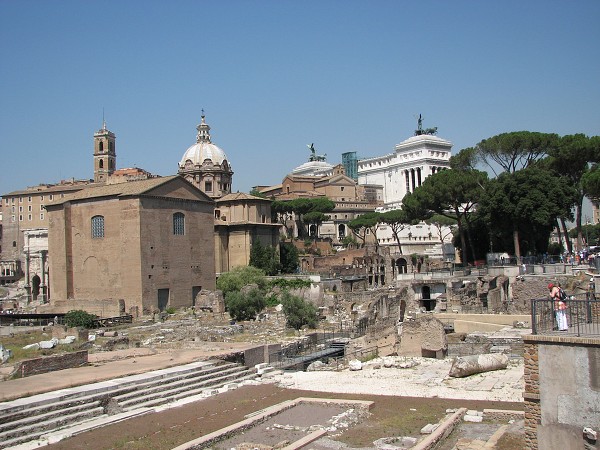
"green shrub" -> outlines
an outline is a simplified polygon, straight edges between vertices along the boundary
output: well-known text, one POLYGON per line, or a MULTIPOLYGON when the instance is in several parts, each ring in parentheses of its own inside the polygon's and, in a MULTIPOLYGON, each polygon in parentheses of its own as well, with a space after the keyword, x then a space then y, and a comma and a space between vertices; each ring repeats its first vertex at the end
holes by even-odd
POLYGON ((262 291, 258 289, 253 289, 247 293, 243 293, 238 291, 232 291, 227 294, 225 298, 225 304, 232 319, 238 321, 242 321, 255 319, 258 314, 263 311, 266 306, 266 302, 265 297, 262 291))
POLYGON ((240 291, 245 286, 252 284, 256 284, 261 289, 265 287, 266 283, 266 279, 264 271, 251 266, 240 266, 234 268, 229 272, 221 274, 217 281, 217 289, 222 290, 224 295, 226 298, 229 292, 240 291))
POLYGON ((299 330, 304 326, 307 326, 312 329, 316 329, 318 322, 318 312, 315 306, 299 297, 291 295, 289 292, 284 292, 282 295, 283 312, 285 316, 287 326, 294 329, 299 330))
POLYGON ((283 290, 290 290, 306 288, 310 288, 312 284, 310 280, 303 279, 297 278, 276 278, 268 281, 268 287, 272 289, 272 288, 277 287, 283 290))
POLYGON ((172 306, 170 306, 165 309, 167 310, 165 310, 167 314, 175 314, 176 312, 176 308, 172 306))
POLYGON ((65 314, 64 321, 65 319, 65 324, 69 327, 73 327, 92 328, 94 325, 94 320, 98 317, 83 310, 71 310, 65 314))

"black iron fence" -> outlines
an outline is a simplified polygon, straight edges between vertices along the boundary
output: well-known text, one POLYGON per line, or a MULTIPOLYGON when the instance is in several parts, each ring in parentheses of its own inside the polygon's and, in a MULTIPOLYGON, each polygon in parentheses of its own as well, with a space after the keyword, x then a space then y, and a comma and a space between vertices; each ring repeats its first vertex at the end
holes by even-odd
POLYGON ((554 310, 555 304, 554 300, 548 299, 531 299, 532 307, 531 311, 532 319, 532 334, 572 335, 579 336, 600 336, 600 300, 588 294, 575 295, 570 296, 566 303, 566 313, 568 329, 565 331, 559 331, 557 323, 556 315, 554 310))

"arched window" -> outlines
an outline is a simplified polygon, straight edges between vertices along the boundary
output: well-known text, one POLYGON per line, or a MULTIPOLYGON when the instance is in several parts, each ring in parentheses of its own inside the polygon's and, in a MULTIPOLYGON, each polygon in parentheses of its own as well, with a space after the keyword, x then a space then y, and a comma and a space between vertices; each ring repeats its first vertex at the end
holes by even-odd
POLYGON ((99 160, 99 168, 102 169, 104 168, 104 162, 101 158, 101 160, 99 160))
POLYGON ((178 212, 173 214, 173 234, 176 235, 184 235, 185 233, 185 215, 182 213, 178 212))
POLYGON ((104 236, 104 217, 102 216, 94 216, 91 220, 91 228, 92 238, 103 238, 104 236))
POLYGON ((103 152, 104 145, 103 141, 100 141, 99 144, 99 151, 100 153, 103 152))

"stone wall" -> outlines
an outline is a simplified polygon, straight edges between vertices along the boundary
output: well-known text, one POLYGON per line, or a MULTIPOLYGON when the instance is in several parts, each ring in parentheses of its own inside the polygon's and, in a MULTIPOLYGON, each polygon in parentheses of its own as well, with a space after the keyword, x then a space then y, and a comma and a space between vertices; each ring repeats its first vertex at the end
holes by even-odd
POLYGON ((583 433, 583 427, 589 427, 597 432, 600 431, 600 339, 565 336, 552 336, 530 335, 524 337, 525 344, 524 355, 525 370, 524 374, 525 384, 525 425, 527 449, 563 448, 600 449, 599 443, 587 441, 583 433))
POLYGON ((423 316, 413 321, 405 321, 401 327, 400 343, 398 351, 398 355, 404 356, 429 357, 433 357, 444 358, 448 348, 447 339, 443 324, 437 319, 431 316, 423 316))
POLYGON ((268 355, 277 351, 282 347, 279 343, 275 345, 261 345, 250 349, 244 350, 243 355, 243 364, 248 367, 253 367, 258 364, 268 362, 268 355))
POLYGON ((538 450, 537 441, 537 426, 541 421, 541 410, 539 390, 539 382, 538 349, 537 344, 526 342, 524 345, 524 380, 525 384, 524 397, 525 427, 525 443, 527 449, 538 450))
POLYGON ((13 378, 20 378, 43 373, 84 366, 88 364, 88 354, 87 350, 69 353, 62 355, 56 355, 43 357, 22 361, 17 364, 13 373, 13 378))

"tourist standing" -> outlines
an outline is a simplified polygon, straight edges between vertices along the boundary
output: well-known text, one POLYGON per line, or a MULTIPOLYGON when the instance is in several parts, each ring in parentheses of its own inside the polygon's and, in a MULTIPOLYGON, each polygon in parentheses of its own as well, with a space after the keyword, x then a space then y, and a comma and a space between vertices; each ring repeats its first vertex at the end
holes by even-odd
POLYGON ((557 285, 551 283, 547 286, 550 291, 550 297, 553 301, 554 305, 554 310, 557 323, 558 327, 558 331, 568 331, 568 327, 566 311, 567 305, 563 298, 561 298, 562 289, 557 285))

